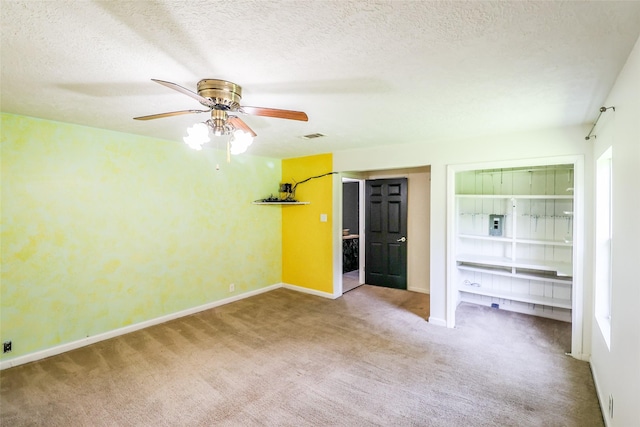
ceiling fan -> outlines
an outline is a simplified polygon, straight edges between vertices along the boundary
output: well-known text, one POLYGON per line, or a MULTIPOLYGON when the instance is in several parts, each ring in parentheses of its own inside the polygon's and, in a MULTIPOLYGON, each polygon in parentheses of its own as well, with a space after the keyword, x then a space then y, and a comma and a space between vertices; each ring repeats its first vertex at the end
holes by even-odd
POLYGON ((256 133, 242 120, 235 113, 303 121, 308 121, 308 117, 305 112, 269 108, 244 106, 240 105, 242 87, 229 81, 214 79, 201 79, 197 85, 197 93, 171 82, 155 79, 150 80, 191 97, 209 109, 201 110, 192 109, 135 117, 134 120, 149 120, 187 114, 211 112, 211 119, 205 122, 215 135, 228 135, 238 129, 255 137, 256 133))

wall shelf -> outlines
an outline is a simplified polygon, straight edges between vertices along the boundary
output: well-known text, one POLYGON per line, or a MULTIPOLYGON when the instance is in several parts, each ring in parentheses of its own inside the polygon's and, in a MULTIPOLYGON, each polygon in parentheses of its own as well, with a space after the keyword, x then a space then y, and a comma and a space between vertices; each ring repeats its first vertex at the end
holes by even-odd
POLYGON ((303 202, 305 201, 299 202, 288 202, 280 201, 278 202, 252 202, 252 204, 259 205, 307 205, 311 203, 309 202, 303 202))

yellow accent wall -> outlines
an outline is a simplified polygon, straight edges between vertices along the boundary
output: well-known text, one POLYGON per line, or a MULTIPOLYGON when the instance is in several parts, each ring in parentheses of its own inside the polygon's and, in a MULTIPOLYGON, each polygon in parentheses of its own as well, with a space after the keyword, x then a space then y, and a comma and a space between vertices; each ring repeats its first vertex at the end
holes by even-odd
MULTIPOLYGON (((310 205, 282 206, 282 277, 284 283, 303 287, 322 292, 333 293, 332 227, 334 219, 332 213, 333 200, 332 175, 312 180, 297 186, 295 198, 300 201, 309 201, 310 205), (321 214, 327 214, 327 222, 320 222, 321 214)), ((313 156, 282 160, 282 182, 299 182, 310 177, 332 172, 332 154, 324 154, 313 156)))
POLYGON ((2 356, 3 360, 45 349, 282 282, 281 210, 252 205, 251 201, 271 192, 281 179, 281 160, 247 155, 233 157, 229 165, 225 160, 225 153, 214 150, 193 151, 179 141, 169 141, 1 113, 2 206, 1 241, 2 256, 0 322, 1 341, 13 340, 13 352, 2 356), (229 283, 235 283, 235 293, 229 293, 229 283))

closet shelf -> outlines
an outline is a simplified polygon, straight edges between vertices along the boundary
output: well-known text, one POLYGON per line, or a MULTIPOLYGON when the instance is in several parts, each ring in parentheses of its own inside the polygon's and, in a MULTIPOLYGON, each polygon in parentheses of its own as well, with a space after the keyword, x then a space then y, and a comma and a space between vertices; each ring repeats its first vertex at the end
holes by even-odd
POLYGON ((480 264, 481 265, 506 267, 555 272, 559 276, 572 276, 572 268, 571 263, 542 260, 518 259, 514 260, 510 258, 502 257, 488 256, 476 254, 461 254, 456 257, 456 261, 460 263, 480 264))
POLYGON ((556 246, 573 247, 573 242, 561 241, 549 240, 527 239, 521 239, 517 238, 519 239, 515 239, 516 243, 526 244, 541 245, 556 246))
MULTIPOLYGON (((516 238, 515 241, 516 243, 525 244, 542 245, 553 246, 560 246, 571 247, 573 242, 551 240, 533 239, 528 239, 516 238)), ((487 241, 493 241, 507 243, 511 243, 515 240, 511 237, 503 237, 483 235, 463 234, 459 234, 458 237, 466 239, 471 239, 487 241)))
POLYGON ((490 199, 547 199, 552 200, 565 199, 570 200, 575 197, 572 195, 524 195, 520 194, 516 195, 499 195, 477 194, 456 194, 455 197, 458 198, 490 199))
POLYGON ((529 280, 533 280, 543 282, 549 282, 557 284, 572 285, 572 278, 567 276, 553 276, 546 274, 536 274, 531 272, 523 273, 518 272, 514 273, 510 271, 505 270, 504 267, 502 269, 494 267, 479 267, 462 264, 457 266, 459 270, 469 271, 479 273, 529 280))
POLYGON ((459 234, 458 237, 468 239, 484 240, 489 241, 494 241, 508 243, 510 243, 514 240, 510 237, 505 237, 491 236, 483 235, 463 234, 459 234))
POLYGON ((479 287, 468 285, 463 285, 458 288, 459 291, 474 294, 522 302, 566 309, 571 309, 572 305, 570 300, 552 298, 528 294, 521 294, 479 287))

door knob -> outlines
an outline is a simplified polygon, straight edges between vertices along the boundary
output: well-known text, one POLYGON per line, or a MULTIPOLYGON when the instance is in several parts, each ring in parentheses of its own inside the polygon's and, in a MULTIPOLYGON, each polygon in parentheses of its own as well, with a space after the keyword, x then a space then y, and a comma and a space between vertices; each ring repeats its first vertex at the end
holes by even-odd
POLYGON ((404 237, 402 237, 399 239, 397 239, 397 242, 406 242, 407 238, 406 240, 406 237, 402 236, 404 237))

